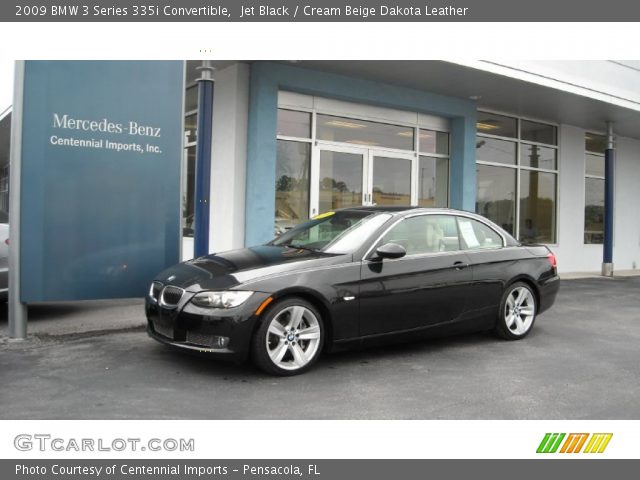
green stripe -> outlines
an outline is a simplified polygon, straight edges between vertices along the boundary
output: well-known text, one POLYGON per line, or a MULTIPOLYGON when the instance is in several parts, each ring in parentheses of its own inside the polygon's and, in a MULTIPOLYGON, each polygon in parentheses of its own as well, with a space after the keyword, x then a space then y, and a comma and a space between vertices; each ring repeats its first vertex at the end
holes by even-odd
POLYGON ((546 433, 542 441, 536 451, 536 453, 543 453, 544 448, 548 440, 551 435, 550 433, 546 433))
POLYGON ((554 443, 558 435, 557 433, 552 433, 550 438, 542 452, 543 453, 550 453, 550 450, 554 443))
POLYGON ((566 434, 565 433, 561 433, 558 437, 550 452, 551 453, 556 453, 556 452, 560 445, 566 434))

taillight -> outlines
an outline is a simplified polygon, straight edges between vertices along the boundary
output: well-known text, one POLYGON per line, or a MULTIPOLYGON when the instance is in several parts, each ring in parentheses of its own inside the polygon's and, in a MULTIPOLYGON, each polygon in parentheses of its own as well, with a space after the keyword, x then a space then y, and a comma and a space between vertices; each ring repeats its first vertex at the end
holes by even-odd
POLYGON ((547 258, 552 267, 557 268, 557 261, 556 256, 552 253, 550 252, 547 256, 547 258))

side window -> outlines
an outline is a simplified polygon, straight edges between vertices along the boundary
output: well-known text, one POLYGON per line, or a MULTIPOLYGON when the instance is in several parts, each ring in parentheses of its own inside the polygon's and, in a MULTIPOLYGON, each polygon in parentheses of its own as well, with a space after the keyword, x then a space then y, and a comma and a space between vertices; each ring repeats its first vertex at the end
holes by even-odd
POLYGON ((504 246, 502 238, 498 233, 483 223, 469 218, 458 217, 458 222, 463 248, 468 249, 489 249, 500 248, 504 246))
POLYGON ((390 230, 381 240, 381 245, 391 242, 399 244, 405 248, 408 255, 460 250, 460 242, 455 218, 447 215, 420 215, 403 220, 390 230))

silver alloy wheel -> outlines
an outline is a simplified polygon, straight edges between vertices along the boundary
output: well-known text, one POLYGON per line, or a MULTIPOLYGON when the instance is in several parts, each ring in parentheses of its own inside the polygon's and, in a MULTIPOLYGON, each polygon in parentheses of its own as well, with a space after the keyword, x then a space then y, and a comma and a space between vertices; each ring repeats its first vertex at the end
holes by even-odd
POLYGON ((518 336, 526 334, 531 327, 535 316, 536 309, 534 296, 530 290, 522 285, 513 289, 509 294, 505 304, 505 309, 504 316, 506 326, 511 333, 518 336))
POLYGON ((275 366, 286 370, 296 370, 304 367, 314 358, 320 345, 321 335, 320 323, 314 313, 304 306, 296 305, 282 309, 272 320, 269 326, 266 337, 266 344, 268 355, 275 366))

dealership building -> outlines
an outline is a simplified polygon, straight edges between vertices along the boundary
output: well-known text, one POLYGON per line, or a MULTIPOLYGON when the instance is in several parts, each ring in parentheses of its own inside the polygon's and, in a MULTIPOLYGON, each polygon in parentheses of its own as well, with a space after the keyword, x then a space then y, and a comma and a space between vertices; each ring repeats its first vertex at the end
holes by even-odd
MULTIPOLYGON (((603 259, 605 195, 605 154, 608 125, 614 134, 613 179, 613 263, 616 272, 635 270, 640 263, 640 215, 635 209, 640 199, 640 61, 480 61, 461 63, 441 61, 340 61, 242 62, 214 61, 213 117, 209 185, 209 251, 220 251, 265 242, 295 225, 321 213, 355 205, 407 205, 447 207, 477 212, 492 220, 522 241, 547 244, 557 255, 560 272, 600 272, 603 259)), ((183 258, 192 257, 196 213, 198 92, 202 61, 186 61, 184 140, 181 182, 183 258)), ((6 185, 8 155, 2 154, 0 185, 6 185)), ((3 117, 3 130, 10 123, 3 117)))
MULTIPOLYGON (((464 64, 440 61, 298 61, 294 62, 215 62, 210 197, 210 251, 218 251, 264 242, 281 232, 317 214, 353 205, 408 205, 448 207, 477 212, 486 216, 523 241, 548 244, 557 255, 561 272, 600 272, 603 259, 606 133, 609 121, 614 133, 613 204, 613 261, 616 272, 636 269, 640 261, 640 216, 633 206, 640 204, 640 61, 585 61, 469 62, 464 64)), ((184 175, 185 223, 191 220, 195 161, 198 62, 187 62, 184 175)), ((188 240, 182 255, 190 255, 188 240)))

